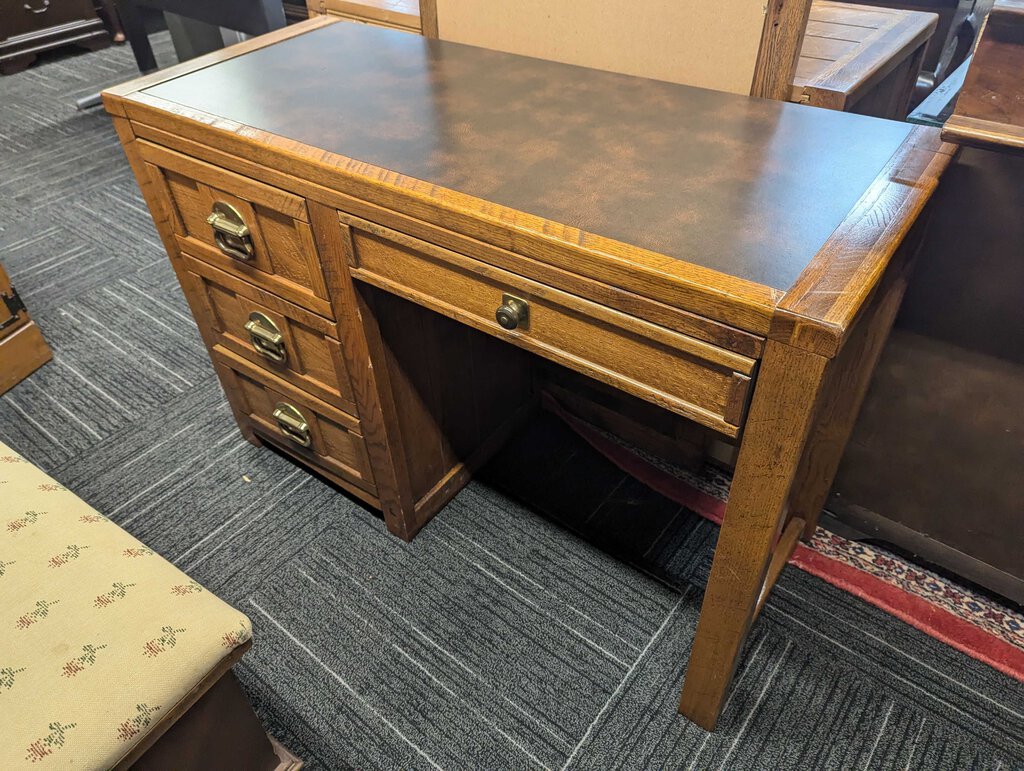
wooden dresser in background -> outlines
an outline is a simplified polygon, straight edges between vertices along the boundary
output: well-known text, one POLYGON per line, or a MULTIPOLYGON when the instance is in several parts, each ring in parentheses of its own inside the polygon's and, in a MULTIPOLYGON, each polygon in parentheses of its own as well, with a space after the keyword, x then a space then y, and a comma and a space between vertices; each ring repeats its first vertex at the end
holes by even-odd
POLYGON ((0 394, 4 393, 52 358, 52 354, 38 327, 30 317, 27 310, 2 265, 0 265, 0 394))
POLYGON ((93 49, 109 45, 110 39, 92 0, 0 0, 0 74, 12 74, 29 66, 41 52, 64 45, 74 44, 93 49))
POLYGON ((934 14, 818 0, 812 4, 794 77, 791 101, 827 108, 899 120, 906 118, 928 44, 936 28, 938 17, 934 14))

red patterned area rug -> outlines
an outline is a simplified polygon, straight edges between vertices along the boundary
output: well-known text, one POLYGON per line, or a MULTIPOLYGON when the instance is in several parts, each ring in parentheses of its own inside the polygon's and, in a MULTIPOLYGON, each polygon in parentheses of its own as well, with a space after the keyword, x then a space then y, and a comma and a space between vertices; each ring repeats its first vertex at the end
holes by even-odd
MULTIPOLYGON (((1024 683, 1024 615, 879 547, 848 540, 819 526, 810 543, 798 543, 789 563, 880 608, 933 637, 1024 683)), ((720 525, 725 511, 729 480, 722 474, 695 475, 663 464, 644 453, 626 447, 568 413, 551 399, 545 398, 545 407, 562 418, 578 435, 617 466, 665 496, 720 525)))

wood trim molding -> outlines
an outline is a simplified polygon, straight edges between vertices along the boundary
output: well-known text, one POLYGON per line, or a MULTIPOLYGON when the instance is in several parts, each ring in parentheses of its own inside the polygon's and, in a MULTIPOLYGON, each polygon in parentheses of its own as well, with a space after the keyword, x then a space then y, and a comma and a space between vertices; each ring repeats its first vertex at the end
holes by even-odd
POLYGON ((1006 150, 1024 152, 1024 127, 1018 127, 1003 123, 964 116, 954 113, 942 128, 942 138, 950 142, 987 149, 1006 150))
POLYGON ((939 179, 956 154, 956 147, 940 141, 938 129, 915 125, 901 146, 845 219, 833 233, 787 293, 777 309, 769 334, 770 338, 831 358, 838 354, 857 318, 907 233, 936 188, 939 179))

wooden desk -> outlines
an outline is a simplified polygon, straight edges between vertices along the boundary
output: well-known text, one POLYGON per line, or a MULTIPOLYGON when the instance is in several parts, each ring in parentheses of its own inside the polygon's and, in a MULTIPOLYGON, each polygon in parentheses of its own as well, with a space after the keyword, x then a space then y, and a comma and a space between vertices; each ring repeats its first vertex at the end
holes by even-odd
POLYGON ((951 156, 935 130, 607 73, 319 18, 108 91, 104 97, 242 428, 251 441, 271 443, 381 510, 390 532, 409 540, 453 495, 533 404, 532 363, 551 361, 743 442, 679 709, 702 726, 714 728, 750 625, 800 534, 813 529, 876 358, 903 292, 914 239, 907 237, 951 156))
POLYGON ((795 73, 790 100, 827 108, 901 120, 906 116, 928 42, 935 31, 938 16, 928 13, 878 8, 824 0, 817 0, 812 5, 795 73))

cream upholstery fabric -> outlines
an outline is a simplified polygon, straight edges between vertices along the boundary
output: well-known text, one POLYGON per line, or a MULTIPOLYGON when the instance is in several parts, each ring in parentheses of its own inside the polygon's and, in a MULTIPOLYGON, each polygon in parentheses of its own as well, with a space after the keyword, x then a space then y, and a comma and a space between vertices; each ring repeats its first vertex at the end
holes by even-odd
POLYGON ((0 757, 0 769, 34 768, 75 769, 108 768, 116 763, 232 650, 251 638, 250 621, 0 442, 0 757))

